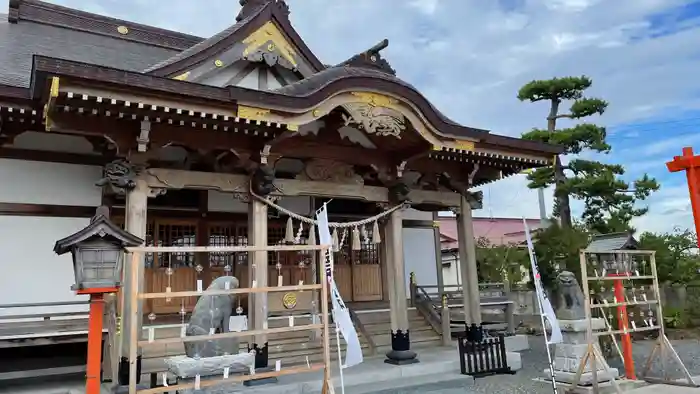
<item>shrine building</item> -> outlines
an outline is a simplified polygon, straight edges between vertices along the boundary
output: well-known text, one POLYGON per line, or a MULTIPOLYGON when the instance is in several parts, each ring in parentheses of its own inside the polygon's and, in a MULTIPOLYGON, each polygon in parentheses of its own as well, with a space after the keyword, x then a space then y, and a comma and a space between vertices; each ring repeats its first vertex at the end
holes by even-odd
MULTIPOLYGON (((0 15, 0 256, 5 268, 0 278, 0 304, 35 304, 80 300, 70 289, 73 279, 70 257, 53 254, 54 242, 84 227, 99 205, 109 206, 112 220, 152 246, 309 243, 309 226, 288 213, 310 218, 327 202, 331 222, 340 223, 376 218, 368 223, 338 231, 335 258, 335 280, 349 308, 386 307, 391 311, 391 335, 402 331, 408 344, 409 272, 421 283, 440 285, 442 268, 437 211, 457 211, 466 319, 477 324, 481 322, 471 210, 481 207, 481 195, 472 189, 530 169, 550 165, 563 148, 459 124, 440 112, 381 55, 389 41, 367 42, 367 50, 332 66, 317 57, 291 25, 289 7, 283 0, 242 0, 239 14, 230 16, 233 24, 208 39, 33 0, 10 0, 7 15, 0 15)), ((253 280, 273 286, 279 276, 285 285, 318 280, 318 271, 299 253, 212 253, 150 254, 136 267, 147 291, 192 290, 199 279, 205 288, 216 276, 233 275, 247 288, 253 280)), ((144 299, 140 316, 163 320, 191 310, 196 298, 183 303, 144 299)), ((267 310, 267 301, 255 296, 244 305, 247 311, 267 310)), ((248 323, 254 328, 267 324, 267 314, 257 315, 248 323)), ((260 347, 268 338, 254 338, 260 347)))

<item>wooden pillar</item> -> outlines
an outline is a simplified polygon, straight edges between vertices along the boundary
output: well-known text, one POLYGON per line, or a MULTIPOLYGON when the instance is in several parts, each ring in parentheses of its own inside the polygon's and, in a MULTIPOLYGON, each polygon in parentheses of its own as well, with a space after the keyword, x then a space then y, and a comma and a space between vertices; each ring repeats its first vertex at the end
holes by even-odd
POLYGON ((433 221, 435 250, 435 254, 437 273, 438 296, 441 303, 441 314, 442 342, 443 346, 447 346, 451 344, 451 317, 449 309, 448 300, 445 294, 444 275, 442 263, 441 237, 439 223, 439 217, 437 212, 433 212, 433 221))
POLYGON ((379 247, 380 259, 380 264, 382 279, 382 301, 389 301, 391 297, 390 293, 393 286, 392 282, 390 282, 393 278, 390 273, 389 262, 389 253, 387 249, 389 234, 387 225, 380 226, 380 229, 382 242, 379 247))
MULTIPOLYGON (((147 212, 148 198, 151 191, 146 181, 137 178, 133 190, 128 190, 126 195, 125 226, 126 231, 142 239, 146 240, 147 222, 147 212)), ((129 357, 130 342, 141 338, 131 338, 129 330, 123 328, 130 327, 135 314, 137 318, 137 327, 142 328, 143 308, 143 300, 139 300, 137 304, 137 314, 132 310, 129 302, 122 302, 121 352, 119 367, 120 383, 124 382, 124 378, 128 383, 129 357)), ((124 280, 122 290, 123 294, 130 294, 136 285, 139 293, 143 293, 145 284, 145 253, 138 253, 138 259, 133 260, 130 255, 125 256, 124 272, 123 276, 124 280), (138 283, 132 283, 133 271, 137 271, 135 277, 139 278, 138 283)), ((136 362, 140 363, 140 356, 136 362)))
POLYGON ((458 216, 459 259, 460 265, 460 274, 462 281, 463 298, 465 321, 469 324, 476 324, 478 327, 481 323, 481 315, 478 276, 476 257, 476 246, 473 226, 472 213, 472 208, 469 202, 465 196, 461 196, 460 207, 460 212, 458 216))
MULTIPOLYGON (((209 226, 206 220, 208 209, 208 191, 202 189, 198 194, 198 216, 195 242, 197 246, 209 246, 210 237, 209 234, 209 226)), ((201 275, 203 282, 203 288, 206 290, 213 280, 212 268, 210 264, 209 253, 195 253, 195 262, 203 267, 201 275)))
POLYGON ((389 303, 390 305, 390 327, 392 336, 398 329, 398 320, 396 296, 396 278, 394 274, 394 257, 393 250, 394 250, 391 221, 389 219, 384 227, 384 232, 382 240, 382 245, 386 276, 386 285, 389 303))
POLYGON ((434 234, 435 250, 435 254, 437 273, 437 282, 439 297, 440 300, 445 292, 444 283, 444 277, 442 263, 441 237, 440 233, 439 222, 439 217, 437 212, 433 212, 433 222, 434 234))
MULTIPOLYGON (((249 245, 259 246, 268 244, 268 221, 267 216, 268 212, 267 205, 251 197, 249 204, 249 214, 248 239, 249 245)), ((268 285, 268 251, 249 252, 248 265, 248 271, 251 282, 250 287, 263 287, 268 285)), ((248 320, 251 330, 262 329, 267 329, 267 320, 268 314, 266 293, 249 294, 248 320)), ((251 348, 256 350, 255 368, 268 368, 268 348, 266 335, 254 336, 251 348)))
POLYGON ((397 210, 389 215, 388 227, 389 237, 386 241, 387 258, 390 263, 389 270, 389 275, 392 279, 393 284, 390 291, 390 309, 392 313, 392 350, 387 355, 386 363, 397 365, 409 364, 419 362, 416 358, 416 353, 410 350, 410 342, 407 307, 406 281, 403 251, 403 222, 401 210, 397 210))

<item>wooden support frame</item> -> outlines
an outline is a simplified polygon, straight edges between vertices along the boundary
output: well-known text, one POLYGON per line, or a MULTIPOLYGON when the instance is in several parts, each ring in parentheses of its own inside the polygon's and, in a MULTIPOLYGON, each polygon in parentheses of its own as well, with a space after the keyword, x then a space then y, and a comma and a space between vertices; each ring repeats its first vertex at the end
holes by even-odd
MULTIPOLYGON (((249 179, 248 175, 215 173, 157 168, 150 168, 140 175, 152 189, 188 189, 211 190, 230 193, 249 193, 249 179)), ((376 202, 385 203, 389 202, 389 192, 387 187, 370 186, 319 181, 311 181, 291 179, 275 179, 276 189, 270 195, 279 197, 304 196, 356 199, 370 202, 376 202)), ((411 201, 416 204, 431 204, 449 207, 459 206, 461 197, 458 193, 445 191, 434 191, 411 189, 408 196, 411 201)))
MULTIPOLYGON (((142 390, 137 389, 137 361, 138 348, 153 345, 261 335, 283 332, 314 330, 322 329, 323 363, 315 364, 304 367, 297 367, 251 375, 232 376, 225 379, 221 378, 202 380, 198 383, 200 388, 229 383, 237 383, 251 380, 276 377, 306 372, 324 370, 323 392, 329 394, 335 393, 331 379, 329 312, 328 304, 329 282, 323 279, 320 284, 289 286, 242 288, 223 290, 187 291, 152 293, 140 293, 137 286, 131 286, 130 294, 124 294, 125 299, 130 303, 132 313, 137 314, 138 303, 146 299, 176 298, 207 295, 216 295, 285 292, 306 290, 313 291, 320 291, 322 323, 292 327, 257 329, 251 331, 233 332, 187 337, 167 338, 150 341, 140 341, 138 320, 134 318, 128 328, 132 339, 129 344, 129 394, 155 394, 195 388, 195 383, 180 384, 142 390)), ((201 246, 166 247, 146 246, 127 248, 127 252, 131 253, 131 264, 137 264, 142 253, 200 253, 223 252, 305 251, 326 252, 331 245, 276 245, 274 246, 237 246, 223 247, 201 246)), ((144 279, 138 277, 138 270, 132 270, 130 280, 134 283, 144 279)))
MULTIPOLYGON (((663 321, 663 312, 654 251, 636 250, 620 250, 600 252, 593 252, 581 250, 579 254, 581 268, 582 288, 585 301, 585 311, 588 322, 587 335, 588 347, 571 385, 572 388, 577 388, 585 368, 590 361, 593 377, 593 391, 598 393, 598 374, 597 363, 600 362, 607 374, 612 377, 610 370, 603 356, 595 345, 599 336, 611 335, 619 353, 621 354, 615 335, 658 330, 659 334, 658 339, 647 360, 643 371, 639 376, 644 380, 650 383, 659 383, 689 387, 700 387, 700 384, 694 382, 691 375, 674 349, 665 333, 663 321), (592 313, 594 309, 604 310, 604 308, 623 306, 637 306, 639 305, 656 306, 657 316, 657 324, 646 327, 626 327, 621 330, 613 330, 603 312, 608 331, 593 332, 592 319, 592 313), (589 282, 598 281, 610 281, 621 280, 651 280, 654 299, 641 301, 636 300, 632 302, 619 300, 613 303, 600 304, 591 302, 589 282), (592 277, 588 276, 588 255, 601 254, 648 256, 652 275, 634 275, 606 277, 597 275, 592 277), (675 362, 680 366, 686 381, 672 380, 668 378, 666 364, 669 352, 675 362), (661 379, 647 376, 656 356, 660 356, 664 378, 661 379)), ((617 394, 622 394, 622 389, 615 378, 610 381, 617 394)))

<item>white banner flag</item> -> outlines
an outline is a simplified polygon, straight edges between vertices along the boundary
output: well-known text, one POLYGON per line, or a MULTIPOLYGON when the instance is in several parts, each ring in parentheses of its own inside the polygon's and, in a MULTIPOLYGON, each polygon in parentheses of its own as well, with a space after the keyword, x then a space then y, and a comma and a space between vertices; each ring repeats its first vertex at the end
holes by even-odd
MULTIPOLYGON (((549 299, 543 288, 540 275, 537 266, 537 262, 533 245, 530 233, 526 220, 523 217, 523 221, 529 254, 531 262, 532 275, 540 308, 541 315, 548 321, 551 328, 551 334, 547 344, 552 344, 561 343, 563 339, 560 327, 549 299)), ((546 326, 542 328, 546 331, 546 326)))
MULTIPOLYGON (((341 367, 346 368, 359 364, 363 362, 363 356, 360 342, 349 312, 343 301, 333 277, 333 252, 329 249, 326 254, 324 264, 324 269, 326 273, 326 279, 329 283, 332 306, 332 311, 337 330, 339 330, 346 343, 345 363, 341 367)), ((327 210, 325 204, 317 213, 319 239, 321 245, 332 245, 332 237, 328 223, 327 210)))
MULTIPOLYGON (((333 243, 328 220, 326 205, 325 204, 321 209, 317 211, 317 217, 318 225, 317 225, 319 236, 319 245, 332 245, 333 243)), ((324 269, 327 281, 330 283, 333 276, 333 250, 330 248, 325 251, 324 265, 324 269)))

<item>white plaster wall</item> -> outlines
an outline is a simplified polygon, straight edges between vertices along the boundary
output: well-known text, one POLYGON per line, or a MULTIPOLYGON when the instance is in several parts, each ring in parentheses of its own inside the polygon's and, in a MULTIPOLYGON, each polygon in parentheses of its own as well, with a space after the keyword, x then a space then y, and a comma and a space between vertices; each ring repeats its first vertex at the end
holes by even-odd
POLYGON ((403 219, 412 220, 426 220, 433 221, 433 216, 432 212, 421 211, 411 208, 402 211, 403 219))
MULTIPOLYGON (((260 90, 259 83, 259 76, 260 68, 254 70, 245 76, 241 81, 237 83, 237 86, 251 89, 260 90)), ((263 69, 262 72, 268 72, 263 69)))
POLYGON ((450 266, 443 265, 442 269, 444 285, 461 285, 460 268, 460 262, 458 257, 454 254, 442 254, 442 262, 451 262, 450 266))
POLYGON ((421 285, 438 285, 436 264, 434 228, 403 228, 403 235, 404 260, 405 270, 406 296, 410 298, 410 273, 415 272, 418 284, 421 285))
MULTIPOLYGON (((71 254, 58 256, 52 251, 55 241, 79 230, 89 223, 89 218, 60 218, 9 216, 0 216, 0 261, 2 261, 3 273, 0 277, 0 304, 36 303, 87 300, 86 296, 76 296, 70 287, 74 282, 71 254)), ((0 315, 35 314, 39 313, 87 310, 86 306, 25 308, 0 309, 0 315)))
POLYGON ((102 168, 98 166, 85 166, 72 164, 52 163, 5 159, 0 159, 0 198, 0 202, 45 204, 56 205, 97 206, 101 203, 101 189, 95 186, 95 182, 102 177, 102 168))
MULTIPOLYGON (((0 259, 3 269, 0 279, 0 304, 50 302, 80 300, 69 288, 74 282, 70 255, 58 256, 52 251, 55 241, 73 233, 89 223, 89 218, 60 218, 17 216, 0 216, 0 259)), ((101 177, 101 167, 84 166, 67 164, 0 159, 0 198, 0 202, 60 205, 99 206, 101 199, 101 190, 93 184, 101 177)), ((0 310, 1 314, 56 312, 57 308, 47 307, 28 310, 0 310)), ((60 309, 65 310, 86 310, 82 305, 60 309)))

